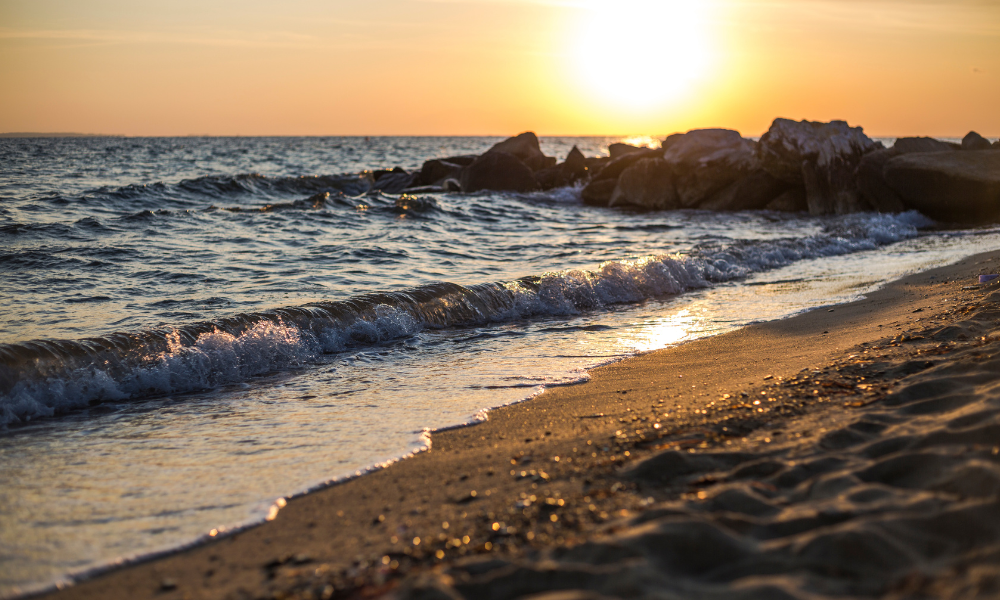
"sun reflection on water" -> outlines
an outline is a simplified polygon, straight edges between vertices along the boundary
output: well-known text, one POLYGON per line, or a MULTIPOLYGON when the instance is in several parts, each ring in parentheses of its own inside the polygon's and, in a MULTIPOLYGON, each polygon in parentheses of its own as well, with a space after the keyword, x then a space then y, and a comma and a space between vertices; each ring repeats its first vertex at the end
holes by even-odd
POLYGON ((636 325, 628 339, 620 339, 623 346, 628 346, 638 352, 645 352, 672 346, 696 337, 697 332, 703 331, 707 324, 706 319, 702 311, 698 311, 696 307, 682 309, 667 316, 649 319, 636 325))

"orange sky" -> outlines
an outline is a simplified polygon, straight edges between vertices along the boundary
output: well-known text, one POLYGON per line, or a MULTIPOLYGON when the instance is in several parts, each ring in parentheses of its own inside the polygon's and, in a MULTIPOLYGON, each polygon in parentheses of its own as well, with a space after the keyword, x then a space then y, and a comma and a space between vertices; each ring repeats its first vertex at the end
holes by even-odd
POLYGON ((689 0, 358 0, 174 0, 156 3, 133 0, 0 0, 0 131, 62 131, 141 135, 503 135, 531 129, 543 135, 665 133, 718 125, 759 136, 776 116, 814 120, 845 119, 875 136, 918 135, 961 136, 971 129, 992 137, 1000 135, 1000 6, 996 0, 689 0))

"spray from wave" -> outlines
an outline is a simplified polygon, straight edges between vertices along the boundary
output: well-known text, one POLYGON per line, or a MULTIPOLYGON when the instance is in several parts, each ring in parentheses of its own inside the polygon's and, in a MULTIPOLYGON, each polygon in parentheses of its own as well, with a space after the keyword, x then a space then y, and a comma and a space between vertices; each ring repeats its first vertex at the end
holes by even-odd
POLYGON ((567 315, 681 293, 785 266, 801 260, 868 250, 918 235, 916 229, 931 223, 915 212, 898 215, 852 215, 831 221, 822 232, 813 236, 762 241, 738 241, 714 248, 706 247, 688 255, 662 255, 602 263, 597 269, 551 272, 510 281, 466 286, 443 282, 402 291, 366 294, 337 302, 325 302, 239 315, 210 322, 74 341, 44 340, 0 346, 0 426, 54 415, 106 401, 121 401, 171 393, 183 393, 238 382, 278 370, 302 367, 322 353, 334 353, 353 346, 378 344, 423 330, 482 325, 547 315, 567 315))

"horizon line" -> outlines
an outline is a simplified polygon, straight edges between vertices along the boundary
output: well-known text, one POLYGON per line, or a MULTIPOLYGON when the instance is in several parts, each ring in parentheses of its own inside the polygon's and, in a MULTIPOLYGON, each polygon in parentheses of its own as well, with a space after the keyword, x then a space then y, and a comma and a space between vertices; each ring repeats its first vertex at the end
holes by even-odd
MULTIPOLYGON (((443 138, 512 137, 519 134, 339 134, 155 134, 151 135, 133 134, 59 132, 0 132, 0 139, 63 138, 283 138, 383 138, 432 137, 443 138)), ((593 138, 597 137, 618 138, 645 136, 656 139, 683 132, 678 131, 666 134, 633 133, 619 134, 540 134, 533 132, 540 138, 593 138)), ((887 139, 891 138, 896 139, 907 137, 933 137, 943 139, 962 139, 965 135, 883 135, 864 132, 870 138, 887 139)), ((741 136, 753 139, 761 137, 763 133, 756 135, 747 135, 740 132, 741 136)), ((1000 135, 989 135, 979 134, 988 139, 999 139, 1000 135)), ((697 128, 690 131, 707 128, 697 128)))

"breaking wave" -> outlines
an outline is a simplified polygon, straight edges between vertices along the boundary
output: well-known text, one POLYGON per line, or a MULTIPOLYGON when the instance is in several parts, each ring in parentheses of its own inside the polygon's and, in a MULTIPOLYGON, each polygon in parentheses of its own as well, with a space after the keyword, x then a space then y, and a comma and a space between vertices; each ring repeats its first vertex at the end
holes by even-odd
POLYGON ((242 381, 274 371, 304 366, 322 353, 334 353, 356 346, 376 344, 431 329, 480 325, 550 315, 567 315, 677 294, 723 282, 739 280, 754 273, 782 267, 801 260, 868 250, 916 236, 918 228, 931 223, 915 212, 898 215, 859 214, 831 220, 818 235, 763 241, 738 241, 715 247, 704 247, 687 255, 671 254, 602 263, 597 269, 550 272, 510 281, 465 286, 454 283, 439 283, 401 291, 363 294, 343 301, 317 303, 239 315, 208 322, 79 340, 46 340, 0 345, 0 425, 5 426, 54 415, 106 401, 122 401, 164 394, 189 392, 242 381))

